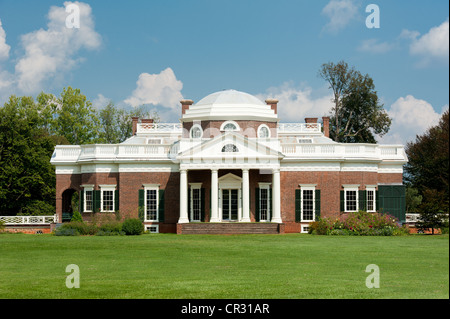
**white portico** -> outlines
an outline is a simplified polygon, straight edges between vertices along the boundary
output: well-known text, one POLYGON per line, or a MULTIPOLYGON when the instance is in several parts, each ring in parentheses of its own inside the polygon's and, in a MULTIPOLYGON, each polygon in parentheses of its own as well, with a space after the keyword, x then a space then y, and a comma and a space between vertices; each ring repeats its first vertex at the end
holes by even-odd
POLYGON ((271 204, 271 222, 281 223, 280 202, 280 161, 283 156, 280 152, 280 144, 276 134, 277 114, 271 106, 246 93, 232 90, 226 90, 211 94, 195 104, 191 101, 182 101, 183 107, 183 115, 181 120, 186 130, 181 140, 177 160, 180 166, 180 217, 178 223, 189 223, 189 217, 189 191, 188 178, 189 172, 196 170, 210 170, 210 222, 250 222, 250 170, 259 170, 260 174, 272 174, 270 206, 271 204), (219 177, 220 170, 240 170, 240 176, 232 173, 219 177))

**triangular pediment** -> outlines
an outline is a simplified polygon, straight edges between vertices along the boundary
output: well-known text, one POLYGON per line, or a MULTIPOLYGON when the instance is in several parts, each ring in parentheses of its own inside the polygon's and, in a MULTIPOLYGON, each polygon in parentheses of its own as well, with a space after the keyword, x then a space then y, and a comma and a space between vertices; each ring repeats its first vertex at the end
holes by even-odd
POLYGON ((250 139, 235 132, 229 132, 206 141, 203 141, 194 146, 184 150, 178 154, 177 158, 181 160, 192 159, 197 159, 201 158, 206 159, 259 159, 257 158, 266 159, 268 158, 280 160, 283 156, 280 152, 275 149, 261 143, 256 140, 258 139, 250 139))

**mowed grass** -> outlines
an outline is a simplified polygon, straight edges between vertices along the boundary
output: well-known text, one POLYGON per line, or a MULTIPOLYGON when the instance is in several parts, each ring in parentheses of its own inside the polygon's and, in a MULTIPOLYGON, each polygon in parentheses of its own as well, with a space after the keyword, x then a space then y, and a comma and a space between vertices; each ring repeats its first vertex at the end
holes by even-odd
POLYGON ((256 298, 273 299, 316 299, 429 298, 449 298, 449 235, 428 236, 423 235, 391 237, 316 236, 304 234, 264 235, 188 235, 160 234, 104 237, 96 236, 63 237, 47 235, 1 234, 0 239, 0 298, 76 298, 105 298, 220 299, 225 298, 252 299, 256 298), (80 270, 80 288, 66 288, 66 266, 70 264, 77 264, 80 270), (366 278, 371 274, 364 272, 368 264, 376 264, 380 270, 380 288, 366 288, 366 278))

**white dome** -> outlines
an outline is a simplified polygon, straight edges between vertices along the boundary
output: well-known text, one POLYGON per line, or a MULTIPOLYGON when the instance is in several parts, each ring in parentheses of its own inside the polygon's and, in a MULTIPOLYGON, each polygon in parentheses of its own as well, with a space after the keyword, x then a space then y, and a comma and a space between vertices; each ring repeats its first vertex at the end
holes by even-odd
POLYGON ((205 97, 198 102, 190 106, 183 116, 183 120, 254 120, 275 121, 278 119, 276 113, 272 110, 270 106, 266 104, 254 96, 247 93, 234 90, 225 90, 213 93, 205 97))

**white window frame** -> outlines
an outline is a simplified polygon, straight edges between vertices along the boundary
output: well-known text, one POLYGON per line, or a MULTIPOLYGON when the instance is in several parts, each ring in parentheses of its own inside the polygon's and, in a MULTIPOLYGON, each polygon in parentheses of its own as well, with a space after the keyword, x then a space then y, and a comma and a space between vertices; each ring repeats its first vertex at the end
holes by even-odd
POLYGON ((190 183, 190 199, 189 197, 190 205, 190 210, 189 214, 190 218, 190 221, 195 222, 200 222, 201 220, 201 214, 202 210, 201 203, 202 205, 202 200, 201 195, 202 197, 201 190, 202 183, 190 183), (194 219, 194 189, 199 190, 199 197, 198 202, 199 200, 199 204, 200 214, 199 212, 200 219, 194 219))
POLYGON ((359 185, 343 185, 344 189, 344 212, 355 212, 359 211, 359 185), (348 210, 347 207, 347 192, 349 192, 350 191, 355 191, 356 193, 356 197, 355 195, 356 201, 356 209, 354 210, 348 210))
POLYGON ((271 183, 259 183, 259 208, 260 209, 259 214, 260 218, 260 222, 270 222, 272 217, 270 214, 272 202, 272 198, 269 196, 271 187, 271 183), (261 191, 263 189, 267 190, 267 217, 266 219, 262 219, 261 216, 261 204, 262 200, 261 191))
POLYGON ((300 184, 301 196, 301 202, 300 206, 301 210, 301 220, 311 222, 315 220, 315 208, 316 210, 315 203, 315 196, 316 184, 300 184), (312 191, 312 219, 306 219, 304 215, 304 200, 305 198, 304 191, 312 191))
POLYGON ((159 233, 159 225, 151 224, 149 225, 144 225, 145 229, 144 227, 145 231, 148 231, 150 232, 151 233, 159 233), (150 231, 149 230, 151 229, 149 228, 155 228, 155 231, 150 231))
POLYGON ((115 212, 116 207, 115 206, 115 194, 116 186, 118 185, 99 185, 100 189, 101 198, 100 203, 100 212, 115 212), (105 210, 103 209, 104 199, 104 192, 107 191, 112 191, 112 210, 105 210))
POLYGON ((270 138, 271 136, 271 132, 269 127, 265 124, 261 124, 258 128, 257 134, 258 138, 270 138), (268 136, 265 137, 261 136, 261 130, 264 128, 266 128, 268 132, 268 136))
POLYGON ((201 139, 203 135, 203 131, 202 127, 198 124, 194 124, 191 128, 189 134, 190 138, 195 139, 201 139), (193 132, 195 128, 199 128, 201 133, 199 137, 195 137, 193 136, 193 132))
POLYGON ((81 185, 82 188, 83 186, 83 212, 91 212, 93 211, 94 203, 93 197, 94 189, 94 185, 81 185), (87 210, 87 200, 86 196, 88 195, 85 193, 89 191, 92 192, 91 199, 91 210, 87 210))
POLYGON ((144 222, 159 222, 159 191, 160 185, 158 184, 143 184, 144 188, 144 222), (155 190, 156 192, 156 219, 147 219, 147 214, 148 216, 147 209, 147 191, 149 191, 150 190, 155 190))
POLYGON ((235 127, 235 129, 231 130, 226 130, 228 133, 228 131, 232 131, 239 132, 240 130, 240 126, 234 121, 226 121, 223 123, 222 124, 220 128, 220 131, 225 131, 225 126, 228 124, 233 124, 235 127))
POLYGON ((366 185, 366 211, 369 212, 376 212, 376 186, 366 185), (372 210, 369 210, 369 192, 373 192, 373 205, 372 210))

